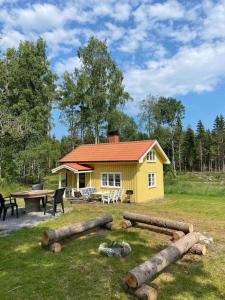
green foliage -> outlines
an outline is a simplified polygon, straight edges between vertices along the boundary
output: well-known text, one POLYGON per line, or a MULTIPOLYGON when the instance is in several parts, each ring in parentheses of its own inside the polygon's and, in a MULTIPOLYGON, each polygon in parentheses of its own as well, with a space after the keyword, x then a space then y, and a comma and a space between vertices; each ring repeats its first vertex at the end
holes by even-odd
POLYGON ((74 138, 80 134, 81 139, 83 142, 86 132, 92 131, 95 138, 95 143, 98 143, 100 135, 102 129, 106 126, 108 130, 115 130, 114 125, 115 114, 117 114, 118 107, 124 104, 127 100, 131 99, 130 95, 124 90, 122 73, 111 57, 105 42, 103 42, 93 37, 91 37, 86 47, 78 49, 78 56, 81 62, 81 69, 75 69, 73 74, 64 73, 64 82, 61 91, 60 107, 63 111, 64 115, 69 126, 70 134, 74 138))
MULTIPOLYGON (((12 179, 25 178, 28 161, 32 158, 34 165, 39 165, 38 159, 39 154, 35 151, 39 145, 47 142, 51 123, 51 109, 52 103, 56 95, 54 81, 56 80, 56 76, 50 69, 46 53, 46 44, 40 37, 35 43, 27 41, 21 42, 18 49, 10 48, 6 52, 0 59, 0 105, 1 111, 0 136, 1 142, 0 159, 0 175, 12 179)), ((33 174, 37 169, 33 166, 33 174)), ((40 176, 37 173, 36 179, 40 176)))

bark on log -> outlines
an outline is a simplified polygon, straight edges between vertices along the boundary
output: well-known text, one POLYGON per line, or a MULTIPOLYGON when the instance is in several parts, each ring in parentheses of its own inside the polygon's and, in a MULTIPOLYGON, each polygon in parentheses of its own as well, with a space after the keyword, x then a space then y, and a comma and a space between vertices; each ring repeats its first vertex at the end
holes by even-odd
POLYGON ((86 231, 103 225, 113 221, 113 219, 112 215, 108 214, 103 216, 97 217, 83 222, 70 225, 54 230, 48 230, 44 231, 42 239, 42 246, 45 247, 49 246, 51 244, 64 238, 69 237, 75 234, 81 233, 86 231))
POLYGON ((205 245, 199 244, 198 243, 194 245, 189 251, 190 253, 198 255, 206 255, 207 249, 205 245))
POLYGON ((125 229, 126 229, 133 226, 132 222, 128 220, 123 220, 121 223, 122 228, 125 229))
POLYGON ((138 288, 144 283, 148 280, 152 279, 156 274, 166 268, 170 264, 174 262, 178 259, 197 243, 199 242, 200 237, 200 233, 193 232, 186 235, 182 238, 171 245, 157 254, 140 265, 129 271, 125 277, 125 281, 129 287, 134 288, 138 288))
POLYGON ((160 227, 177 230, 182 231, 185 233, 188 233, 193 232, 193 225, 188 223, 180 222, 162 218, 152 217, 148 215, 137 214, 133 213, 126 212, 123 214, 123 218, 132 222, 138 222, 155 226, 160 227))
POLYGON ((103 228, 105 228, 112 231, 115 230, 116 230, 116 225, 112 222, 108 222, 110 223, 107 223, 101 226, 103 228))
POLYGON ((174 242, 185 236, 185 233, 182 231, 175 231, 174 233, 173 231, 172 237, 172 241, 174 241, 174 242))
POLYGON ((140 288, 134 291, 134 295, 140 299, 147 300, 156 300, 157 298, 157 294, 158 296, 157 290, 147 285, 143 284, 140 288))

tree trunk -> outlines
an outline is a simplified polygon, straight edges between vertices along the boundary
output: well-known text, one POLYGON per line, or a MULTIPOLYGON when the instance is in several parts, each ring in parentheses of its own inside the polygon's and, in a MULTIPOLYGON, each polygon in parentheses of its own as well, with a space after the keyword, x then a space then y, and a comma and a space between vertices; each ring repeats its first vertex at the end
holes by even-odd
POLYGON ((87 221, 83 221, 83 222, 70 225, 62 227, 62 228, 54 230, 48 230, 44 231, 42 239, 42 247, 46 247, 55 242, 60 240, 71 236, 76 234, 81 233, 99 226, 101 226, 113 221, 112 215, 108 214, 109 215, 105 215, 91 219, 87 221))
POLYGON ((182 168, 182 164, 181 151, 181 143, 179 140, 179 151, 178 149, 179 153, 179 171, 181 174, 182 168))
POLYGON ((144 283, 148 280, 150 280, 158 273, 163 270, 169 265, 174 262, 187 252, 197 243, 199 242, 200 234, 196 232, 193 232, 188 234, 176 242, 171 245, 140 265, 129 271, 125 279, 126 284, 131 288, 138 288, 144 283))
POLYGON ((176 175, 176 168, 175 155, 175 151, 174 140, 174 136, 172 133, 171 137, 171 141, 172 155, 172 162, 174 174, 176 175))
POLYGON ((95 144, 99 144, 99 128, 98 124, 96 124, 95 129, 95 144))
POLYGON ((162 218, 152 217, 148 215, 144 215, 126 212, 123 214, 123 218, 132 222, 138 222, 142 223, 156 226, 175 230, 182 231, 185 233, 193 232, 193 225, 189 223, 185 223, 171 220, 162 218))

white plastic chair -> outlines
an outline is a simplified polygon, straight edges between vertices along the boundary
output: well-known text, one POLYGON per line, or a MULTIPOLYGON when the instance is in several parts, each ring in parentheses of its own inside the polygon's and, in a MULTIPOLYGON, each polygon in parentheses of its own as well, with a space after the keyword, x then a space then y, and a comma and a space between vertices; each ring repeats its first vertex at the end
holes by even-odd
POLYGON ((115 190, 114 192, 113 199, 112 198, 113 203, 116 202, 117 203, 119 199, 119 190, 115 190))
POLYGON ((124 189, 119 189, 118 200, 120 200, 122 203, 123 190, 124 189))
POLYGON ((102 202, 105 203, 105 202, 109 204, 111 202, 113 202, 114 192, 113 190, 108 193, 103 194, 102 197, 102 202))

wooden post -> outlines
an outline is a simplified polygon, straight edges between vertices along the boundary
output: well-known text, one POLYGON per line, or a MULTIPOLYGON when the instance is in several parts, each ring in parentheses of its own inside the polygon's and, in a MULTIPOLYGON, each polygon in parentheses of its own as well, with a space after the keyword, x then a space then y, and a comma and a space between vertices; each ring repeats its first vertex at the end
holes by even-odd
POLYGON ((76 173, 77 177, 77 189, 79 192, 79 173, 76 173))
POLYGON ((140 265, 129 271, 126 276, 125 279, 126 284, 131 288, 137 289, 144 283, 148 280, 150 280, 158 273, 163 270, 169 265, 174 262, 187 252, 197 243, 199 242, 200 237, 200 233, 193 232, 188 234, 157 254, 140 265))
POLYGON ((61 173, 59 173, 58 176, 58 181, 59 179, 58 183, 58 187, 61 188, 62 187, 61 180, 61 173))

